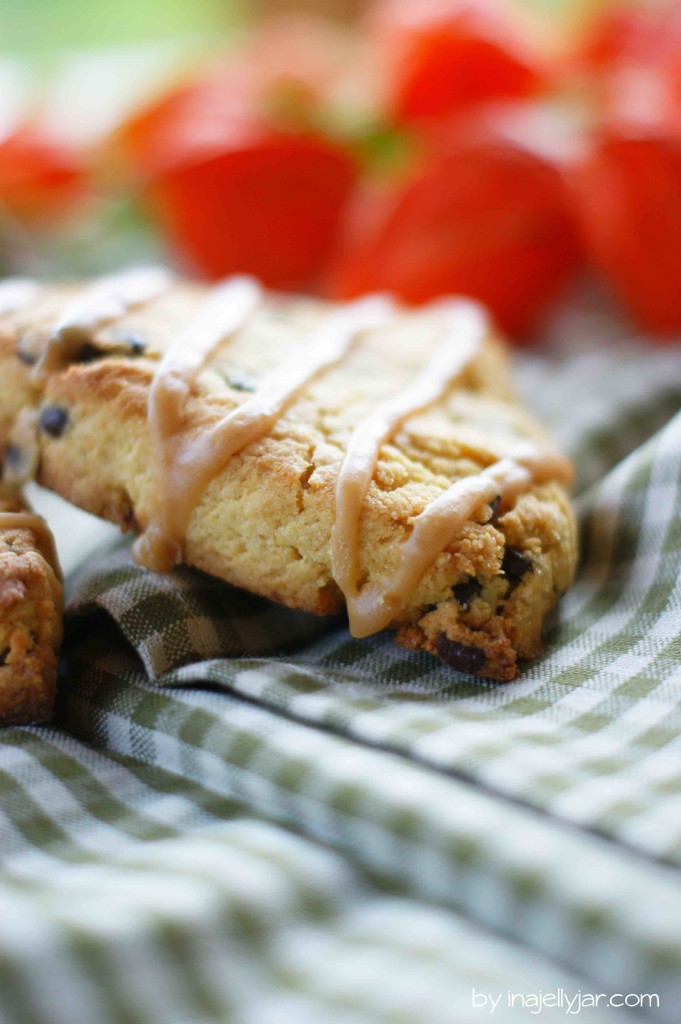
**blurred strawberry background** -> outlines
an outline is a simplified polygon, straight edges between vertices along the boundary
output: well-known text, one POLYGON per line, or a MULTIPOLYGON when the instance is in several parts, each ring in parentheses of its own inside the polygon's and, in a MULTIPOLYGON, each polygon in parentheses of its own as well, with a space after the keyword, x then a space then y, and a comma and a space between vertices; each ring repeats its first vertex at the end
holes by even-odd
POLYGON ((187 272, 211 279, 249 271, 276 289, 311 291, 342 299, 378 288, 415 303, 449 293, 472 295, 489 304, 500 323, 518 343, 541 338, 542 325, 556 303, 588 280, 628 317, 627 325, 666 343, 681 336, 681 5, 675 0, 637 2, 579 0, 298 0, 237 4, 206 0, 85 5, 71 0, 0 0, 0 262, 4 273, 94 273, 127 260, 161 256, 187 272))

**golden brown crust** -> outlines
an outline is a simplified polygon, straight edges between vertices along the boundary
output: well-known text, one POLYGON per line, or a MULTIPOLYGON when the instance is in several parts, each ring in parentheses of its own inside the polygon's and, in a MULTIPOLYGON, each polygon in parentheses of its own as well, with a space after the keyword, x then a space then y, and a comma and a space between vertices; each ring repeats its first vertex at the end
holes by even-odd
MULTIPOLYGON (((49 719, 53 711, 56 683, 57 654, 62 634, 62 590, 46 552, 38 531, 22 524, 15 527, 0 526, 0 725, 40 723, 49 719)), ((0 513, 24 512, 27 508, 17 498, 0 499, 0 513)))
MULTIPOLYGON (((338 367, 327 373, 290 406, 269 435, 245 448, 216 476, 192 516, 184 543, 184 560, 227 581, 293 607, 325 615, 343 608, 343 597, 333 579, 329 552, 336 476, 351 431, 375 404, 409 384, 434 341, 426 325, 415 338, 413 328, 374 332, 338 367)), ((533 487, 509 507, 484 507, 429 569, 394 624, 402 644, 436 654, 457 668, 498 679, 514 678, 518 660, 540 652, 542 620, 571 581, 576 561, 575 526, 565 490, 556 483, 533 487)), ((50 376, 40 400, 43 411, 58 410, 64 421, 59 430, 40 430, 40 481, 76 504, 127 529, 145 529, 151 516, 151 444, 147 420, 148 394, 159 357, 196 306, 202 293, 198 288, 177 287, 171 296, 104 328, 91 341, 106 350, 115 330, 146 333, 148 349, 135 358, 102 352, 103 358, 78 363, 50 376)), ((506 352, 489 336, 479 355, 437 407, 411 418, 383 448, 363 509, 360 533, 361 583, 380 581, 394 571, 401 542, 409 536, 413 519, 453 481, 478 472, 496 458, 502 446, 528 440, 544 443, 547 435, 515 401, 509 382, 506 352)), ((187 430, 199 432, 245 399, 240 386, 233 386, 234 372, 259 380, 300 343, 300 337, 328 308, 314 301, 273 299, 261 320, 229 344, 198 382, 186 411, 187 430)))

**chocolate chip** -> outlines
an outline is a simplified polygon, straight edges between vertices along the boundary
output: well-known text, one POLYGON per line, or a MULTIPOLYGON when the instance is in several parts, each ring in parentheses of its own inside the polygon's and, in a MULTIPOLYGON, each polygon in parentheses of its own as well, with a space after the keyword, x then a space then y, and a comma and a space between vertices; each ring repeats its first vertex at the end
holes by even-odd
POLYGON ((30 351, 23 346, 23 336, 19 336, 16 346, 16 355, 21 362, 28 366, 32 366, 37 363, 38 357, 36 353, 30 351))
POLYGON ((516 582, 520 581, 527 572, 532 570, 532 561, 529 556, 517 548, 511 547, 506 547, 502 563, 502 572, 509 581, 516 582))
POLYGON ((23 458, 21 450, 17 444, 9 444, 6 450, 5 459, 7 466, 16 470, 22 466, 23 462, 23 458))
POLYGON ((73 358, 73 363, 89 363, 97 360, 103 358, 106 354, 94 344, 89 341, 84 343, 82 347, 78 351, 73 358))
POLYGON ((131 355, 139 356, 145 353, 147 348, 147 344, 141 337, 134 336, 129 338, 128 343, 129 343, 131 355))
POLYGON ((66 409, 59 406, 45 406, 41 412, 40 419, 40 427, 42 431, 55 438, 62 436, 69 422, 69 415, 66 409))
POLYGON ((438 636, 436 648, 438 656, 449 665, 460 671, 473 673, 480 670, 484 666, 486 659, 485 653, 481 648, 471 645, 466 645, 459 642, 450 640, 444 632, 438 636))
POLYGON ((501 501, 501 495, 498 495, 489 503, 491 512, 488 522, 490 522, 496 517, 501 501))
POLYGON ((73 361, 79 363, 86 363, 116 355, 139 356, 145 353, 148 343, 137 333, 122 328, 110 331, 110 339, 114 347, 110 345, 101 346, 89 340, 84 342, 73 357, 73 361))
POLYGON ((482 585, 474 576, 469 578, 453 586, 452 591, 456 599, 463 608, 467 609, 475 598, 480 595, 482 589, 482 585))
POLYGON ((129 350, 129 355, 138 356, 145 353, 148 345, 146 338, 139 332, 124 328, 117 328, 111 332, 111 339, 118 345, 123 346, 129 350))
POLYGON ((245 392, 252 392, 256 391, 259 385, 258 378, 253 374, 244 370, 234 369, 225 372, 224 377, 225 381, 233 390, 245 392))

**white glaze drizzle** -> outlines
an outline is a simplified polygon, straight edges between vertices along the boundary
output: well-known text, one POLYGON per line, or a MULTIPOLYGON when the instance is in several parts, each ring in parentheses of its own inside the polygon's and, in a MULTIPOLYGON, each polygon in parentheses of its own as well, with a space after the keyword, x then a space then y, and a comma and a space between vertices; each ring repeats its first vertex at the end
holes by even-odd
POLYGON ((343 592, 349 607, 357 598, 359 529, 362 506, 373 477, 382 445, 387 443, 408 418, 424 410, 442 398, 475 357, 489 328, 488 318, 482 307, 466 300, 448 300, 434 305, 428 310, 441 311, 443 316, 444 338, 435 348, 423 368, 410 386, 400 394, 382 403, 354 429, 337 478, 335 492, 335 521, 332 529, 331 548, 333 577, 343 592))
POLYGON ((174 279, 168 270, 158 266, 144 266, 101 277, 68 304, 58 319, 43 351, 33 371, 33 377, 40 381, 50 372, 66 364, 74 349, 79 348, 100 326, 119 318, 132 309, 145 304, 167 291, 174 279))
MULTIPOLYGON (((182 555, 182 543, 191 515, 210 483, 235 454, 266 434, 300 393, 321 374, 341 361, 363 332, 386 323, 393 314, 393 303, 384 296, 369 296, 326 315, 300 354, 287 368, 271 373, 259 390, 215 424, 194 437, 185 431, 183 412, 189 392, 189 385, 215 346, 208 343, 199 345, 195 353, 182 357, 181 352, 197 331, 197 324, 190 324, 161 365, 152 386, 150 413, 154 450, 154 463, 157 468, 154 504, 150 525, 134 547, 135 558, 142 564, 161 571, 171 567, 182 555), (173 351, 181 361, 177 366, 173 351)), ((225 284, 225 314, 234 317, 233 308, 252 311, 252 300, 243 304, 244 279, 240 279, 236 293, 230 293, 233 282, 225 284)), ((203 322, 210 336, 210 323, 215 326, 214 315, 208 307, 203 322)), ((219 329, 213 341, 222 341, 227 332, 219 329)), ((239 327, 232 323, 232 334, 239 327)))
POLYGON ((149 525, 133 546, 134 557, 141 564, 158 571, 164 571, 172 567, 180 557, 181 537, 177 523, 193 496, 187 494, 184 476, 192 476, 192 466, 185 466, 188 439, 185 430, 185 411, 194 381, 206 362, 219 346, 239 332, 255 312, 262 301, 262 290, 254 278, 238 276, 224 281, 213 288, 195 315, 178 335, 163 357, 154 377, 148 401, 148 417, 152 447, 152 474, 154 485, 149 525), (178 511, 178 504, 182 504, 182 513, 178 511))
POLYGON ((16 312, 29 305, 39 294, 41 287, 38 283, 28 278, 12 277, 0 281, 0 316, 16 312))
POLYGON ((535 483, 557 480, 566 485, 572 480, 572 466, 562 455, 527 442, 519 445, 511 457, 504 457, 473 476, 466 477, 454 483, 433 501, 413 521, 411 534, 401 546, 398 564, 394 575, 379 586, 371 584, 349 596, 348 607, 351 634, 358 638, 370 635, 388 626, 405 605, 421 579, 440 553, 458 536, 465 525, 480 507, 493 501, 498 495, 506 502, 528 489, 535 483))

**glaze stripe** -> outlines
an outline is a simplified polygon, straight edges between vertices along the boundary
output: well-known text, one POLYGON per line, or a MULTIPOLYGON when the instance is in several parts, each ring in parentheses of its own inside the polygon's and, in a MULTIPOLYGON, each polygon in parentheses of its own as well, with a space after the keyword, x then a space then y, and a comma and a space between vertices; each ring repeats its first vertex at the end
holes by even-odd
POLYGON ((349 603, 357 594, 359 530, 362 507, 373 477, 381 448, 410 417, 424 410, 442 398, 475 357, 489 328, 489 321, 483 309, 473 302, 450 300, 430 307, 428 312, 441 309, 445 323, 445 337, 436 347, 412 385, 403 392, 381 404, 375 411, 359 423, 352 435, 337 478, 335 495, 336 509, 331 542, 333 575, 349 603))
POLYGON ((180 557, 182 537, 178 521, 189 517, 196 494, 187 490, 192 474, 192 468, 185 465, 187 439, 184 428, 186 407, 195 378, 212 354, 225 342, 235 336, 246 324, 262 302, 262 291, 255 279, 245 276, 237 276, 225 280, 213 288, 196 313, 177 337, 162 359, 153 380, 148 403, 148 416, 152 445, 152 474, 154 478, 150 524, 134 545, 134 554, 139 563, 160 571, 171 568, 180 557))

